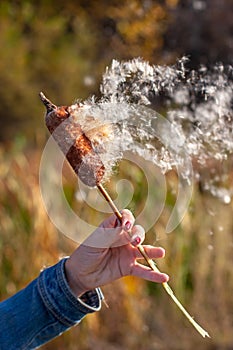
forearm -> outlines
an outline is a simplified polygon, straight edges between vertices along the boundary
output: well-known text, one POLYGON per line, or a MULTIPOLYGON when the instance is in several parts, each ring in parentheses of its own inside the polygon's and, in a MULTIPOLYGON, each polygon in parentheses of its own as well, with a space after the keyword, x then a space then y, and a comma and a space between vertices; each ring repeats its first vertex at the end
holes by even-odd
POLYGON ((0 303, 0 316, 1 320, 0 337, 1 350, 13 350, 34 349, 39 346, 52 339, 72 326, 80 322, 85 315, 91 312, 98 311, 101 306, 101 294, 96 290, 86 293, 81 299, 77 299, 71 290, 67 282, 64 269, 65 260, 61 260, 58 264, 43 271, 38 278, 31 283, 23 290, 12 297, 0 303))

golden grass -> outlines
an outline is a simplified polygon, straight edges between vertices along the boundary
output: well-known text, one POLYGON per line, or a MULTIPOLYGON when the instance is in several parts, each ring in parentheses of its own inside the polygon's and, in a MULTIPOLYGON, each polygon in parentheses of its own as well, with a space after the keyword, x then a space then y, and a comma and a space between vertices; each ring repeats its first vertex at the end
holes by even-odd
MULTIPOLYGON (((43 349, 90 350, 112 350, 125 349, 129 350, 180 349, 229 349, 233 342, 232 328, 233 324, 233 300, 232 295, 233 283, 232 263, 233 259, 232 216, 232 204, 226 205, 209 195, 200 193, 199 188, 195 186, 189 210, 179 227, 170 235, 165 235, 164 231, 171 209, 167 204, 155 227, 147 234, 147 241, 162 245, 167 252, 164 260, 158 262, 160 269, 171 276, 170 284, 178 297, 196 319, 211 335, 211 340, 202 339, 190 325, 164 292, 162 286, 150 283, 131 277, 125 278, 103 288, 110 309, 103 307, 101 312, 89 316, 78 326, 43 347, 43 349)), ((40 152, 36 150, 28 152, 0 148, 0 191, 1 195, 0 206, 0 265, 1 269, 0 294, 2 299, 8 297, 27 284, 31 279, 35 278, 43 266, 56 263, 60 256, 69 254, 75 248, 75 244, 57 232, 47 215, 41 200, 38 179, 40 152)), ((137 208, 142 206, 145 194, 143 182, 130 207, 137 213, 137 208)), ((82 210, 91 221, 93 214, 84 202, 82 210)), ((132 176, 130 169, 124 168, 124 177, 132 176)), ((136 177, 137 187, 143 179, 135 171, 136 177)))

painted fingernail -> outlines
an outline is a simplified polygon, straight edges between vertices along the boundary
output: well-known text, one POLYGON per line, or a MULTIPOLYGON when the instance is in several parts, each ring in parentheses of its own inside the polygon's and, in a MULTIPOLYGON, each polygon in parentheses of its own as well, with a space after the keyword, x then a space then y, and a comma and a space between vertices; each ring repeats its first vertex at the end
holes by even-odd
POLYGON ((125 224, 125 228, 128 230, 130 230, 131 226, 130 220, 129 222, 128 220, 125 224))
POLYGON ((140 244, 141 242, 141 238, 137 236, 131 243, 132 245, 136 246, 140 244))

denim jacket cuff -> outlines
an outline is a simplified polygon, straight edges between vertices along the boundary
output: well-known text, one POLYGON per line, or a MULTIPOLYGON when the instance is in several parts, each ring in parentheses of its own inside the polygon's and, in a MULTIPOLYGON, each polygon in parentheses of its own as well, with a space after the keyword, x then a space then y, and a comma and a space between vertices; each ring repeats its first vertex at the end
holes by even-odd
POLYGON ((84 306, 93 312, 95 311, 99 311, 101 308, 101 302, 104 298, 103 294, 100 288, 96 288, 96 289, 88 291, 82 295, 78 298, 77 299, 80 303, 80 304, 84 306))
POLYGON ((38 289, 44 303, 47 308, 59 321, 68 326, 71 326, 79 321, 87 314, 100 310, 101 306, 101 301, 103 298, 103 294, 99 288, 84 293, 81 297, 77 298, 72 292, 66 279, 64 266, 67 258, 64 258, 57 264, 42 271, 38 279, 38 289))

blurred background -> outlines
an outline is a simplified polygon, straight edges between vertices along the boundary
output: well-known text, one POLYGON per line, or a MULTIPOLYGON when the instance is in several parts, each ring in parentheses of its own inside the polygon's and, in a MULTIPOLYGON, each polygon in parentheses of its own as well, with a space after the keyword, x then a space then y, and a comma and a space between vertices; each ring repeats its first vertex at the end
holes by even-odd
MULTIPOLYGON (((145 0, 117 1, 111 0, 69 1, 8 1, 0 0, 0 45, 1 49, 0 70, 0 219, 0 299, 9 297, 37 276, 42 267, 56 263, 59 257, 70 254, 77 245, 58 232, 48 218, 41 199, 38 176, 41 155, 48 136, 44 123, 44 109, 38 98, 38 93, 43 90, 56 105, 69 105, 78 98, 84 99, 91 95, 100 96, 99 87, 103 72, 113 59, 124 60, 139 56, 153 64, 172 64, 183 55, 188 55, 190 67, 220 62, 226 65, 232 63, 233 33, 233 23, 232 19, 233 3, 228 0, 169 0, 159 1, 145 0)), ((224 203, 202 190, 200 183, 195 183, 190 207, 183 221, 173 233, 157 240, 153 238, 163 232, 174 202, 175 175, 171 172, 167 177, 168 191, 165 208, 154 228, 147 235, 148 242, 163 246, 167 251, 167 256, 158 266, 171 276, 171 285, 176 294, 195 318, 211 335, 211 340, 203 340, 169 299, 161 286, 129 277, 103 288, 110 309, 103 307, 101 312, 89 316, 78 326, 43 347, 43 349, 117 350, 204 349, 233 350, 233 272, 232 202, 224 203)), ((76 179, 68 169, 64 176, 64 189, 68 202, 94 222, 98 216, 84 203, 75 203, 76 179)), ((146 192, 140 172, 135 171, 133 180, 131 171, 125 167, 120 175, 131 178, 138 190, 130 205, 136 211, 142 205, 146 192)), ((232 180, 232 166, 228 164, 230 180, 232 180)))

